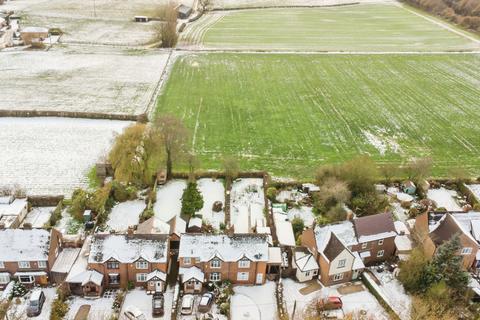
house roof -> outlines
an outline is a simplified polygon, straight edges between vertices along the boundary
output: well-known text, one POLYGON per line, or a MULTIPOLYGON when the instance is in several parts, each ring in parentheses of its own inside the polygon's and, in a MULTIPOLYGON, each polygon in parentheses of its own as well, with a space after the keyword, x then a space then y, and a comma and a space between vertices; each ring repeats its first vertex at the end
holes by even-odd
POLYGON ((330 238, 324 250, 323 249, 323 253, 328 260, 331 261, 335 259, 345 248, 344 244, 339 240, 335 234, 331 232, 330 234, 330 238))
POLYGON ((179 273, 182 277, 182 283, 183 283, 191 279, 195 279, 201 282, 204 282, 205 278, 205 276, 201 269, 195 266, 194 266, 187 268, 183 268, 183 267, 179 269, 179 273))
POLYGON ((397 235, 393 221, 391 213, 380 213, 382 214, 377 214, 358 218, 353 220, 355 230, 359 243, 373 241, 390 237, 393 237, 397 235))
POLYGON ((183 4, 179 4, 181 5, 178 5, 176 9, 177 9, 177 11, 185 14, 189 14, 192 10, 192 8, 187 6, 183 4))
POLYGON ((155 216, 152 217, 139 224, 136 231, 137 234, 170 234, 171 226, 170 224, 155 216))
POLYGON ((52 272, 61 273, 68 273, 71 269, 77 258, 81 250, 80 248, 64 248, 60 253, 55 261, 55 262, 51 270, 52 272))
POLYGON ((281 264, 282 262, 281 249, 278 247, 269 247, 268 250, 269 259, 268 262, 270 264, 281 264))
POLYGON ((147 281, 149 281, 155 278, 157 278, 165 282, 166 280, 166 274, 163 272, 157 269, 147 274, 146 282, 147 281))
POLYGON ((290 246, 294 247, 296 245, 294 231, 293 233, 293 228, 291 222, 286 220, 286 215, 284 214, 274 213, 275 226, 276 228, 277 236, 279 244, 283 246, 290 246))
POLYGON ((430 237, 436 246, 438 246, 449 240, 456 234, 463 234, 475 242, 477 242, 470 232, 464 229, 461 224, 452 214, 446 213, 430 231, 430 237))
POLYGON ((354 261, 352 266, 352 270, 364 269, 365 267, 365 266, 362 259, 361 258, 358 252, 352 252, 352 253, 354 257, 354 261))
POLYGON ((21 32, 41 33, 48 33, 48 29, 43 27, 38 27, 32 26, 30 27, 26 27, 21 30, 21 32))
POLYGON ((18 216, 27 205, 27 199, 16 199, 9 203, 4 204, 0 204, 0 216, 18 216))
POLYGON ((294 255, 295 263, 300 271, 304 272, 308 271, 317 270, 319 269, 319 266, 314 256, 305 248, 299 248, 295 251, 294 255))
POLYGON ((89 263, 103 263, 109 259, 113 259, 122 263, 131 263, 143 259, 149 262, 163 263, 167 262, 168 252, 168 236, 159 234, 153 235, 141 235, 137 234, 133 235, 101 234, 97 234, 93 238, 90 250, 90 254, 88 260, 89 263))
POLYGON ((48 231, 41 229, 26 230, 22 229, 7 229, 3 230, 0 230, 0 261, 6 262, 23 261, 44 261, 48 259, 48 255, 50 238, 50 234, 48 231))
POLYGON ((348 221, 343 221, 343 222, 321 226, 315 226, 314 232, 316 240, 317 248, 319 252, 323 252, 327 244, 330 239, 330 232, 335 233, 338 239, 339 239, 347 246, 358 244, 355 234, 352 222, 348 221))
POLYGON ((82 286, 90 282, 94 283, 95 285, 99 286, 102 284, 103 278, 103 274, 95 270, 86 270, 72 277, 67 280, 66 281, 70 283, 80 283, 82 286))
POLYGON ((203 223, 202 224, 202 219, 200 218, 198 218, 194 217, 196 218, 191 218, 189 221, 188 226, 189 228, 194 227, 201 228, 203 223))
POLYGON ((458 222, 460 226, 466 233, 470 233, 477 242, 480 242, 480 212, 470 211, 472 212, 464 213, 458 213, 452 214, 452 217, 458 222))
POLYGON ((252 261, 268 261, 268 239, 266 235, 252 234, 237 234, 232 236, 224 235, 202 234, 183 234, 180 239, 179 258, 188 257, 200 259, 201 262, 209 261, 216 256, 223 261, 230 262, 237 261, 245 256, 252 261))
POLYGON ((171 228, 171 233, 175 234, 179 236, 183 233, 187 232, 186 231, 186 221, 181 218, 182 217, 176 216, 175 215, 168 223, 170 224, 171 228))

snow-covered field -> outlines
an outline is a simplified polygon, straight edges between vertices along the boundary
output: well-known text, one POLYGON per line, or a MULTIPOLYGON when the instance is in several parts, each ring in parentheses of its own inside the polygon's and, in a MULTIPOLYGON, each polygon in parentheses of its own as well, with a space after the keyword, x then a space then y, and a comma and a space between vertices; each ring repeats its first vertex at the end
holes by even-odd
POLYGON ((333 5, 346 4, 356 2, 368 3, 369 2, 381 2, 378 0, 359 0, 354 1, 350 0, 214 0, 213 4, 215 8, 237 8, 260 7, 290 6, 329 6, 333 5))
POLYGON ((275 282, 268 281, 266 284, 259 286, 237 286, 233 288, 235 293, 231 298, 231 320, 273 320, 277 319, 277 309, 275 295, 275 282))
POLYGON ((70 307, 69 311, 65 317, 66 320, 74 320, 76 314, 82 305, 90 305, 91 307, 88 319, 96 320, 105 319, 110 319, 113 313, 112 306, 114 301, 113 297, 109 298, 87 299, 80 297, 76 296, 72 296, 73 298, 69 301, 70 307))
POLYGON ((22 224, 29 223, 34 228, 43 228, 43 227, 49 220, 51 215, 55 208, 56 207, 34 207, 27 215, 24 220, 22 224))
MULTIPOLYGON (((250 219, 251 226, 254 226, 257 220, 264 218, 265 201, 264 197, 263 180, 258 178, 246 178, 235 180, 232 186, 231 193, 231 219, 230 223, 234 226, 237 222, 242 224, 250 219)), ((247 227, 242 225, 242 228, 247 227)))
POLYGON ((132 201, 128 201, 115 205, 112 209, 107 222, 108 229, 114 231, 119 232, 123 232, 127 231, 129 226, 133 226, 139 224, 139 218, 141 214, 144 210, 146 206, 145 202, 142 200, 134 200, 132 201))
POLYGON ((168 182, 164 185, 158 187, 157 192, 157 196, 156 201, 153 208, 155 215, 161 219, 166 222, 170 221, 174 216, 180 216, 181 212, 181 198, 184 190, 187 184, 185 180, 173 180, 168 182))
POLYGON ((22 320, 31 319, 48 320, 50 317, 51 309, 51 305, 56 295, 56 288, 42 288, 43 293, 44 292, 46 300, 45 301, 40 315, 36 317, 27 317, 26 313, 26 309, 28 305, 28 300, 32 292, 26 294, 23 298, 19 298, 20 304, 15 303, 16 298, 15 297, 8 312, 8 319, 13 319, 22 320))
POLYGON ((56 47, 48 51, 37 51, 3 52, 0 61, 0 69, 3 78, 9 81, 0 81, 0 109, 7 110, 25 110, 91 112, 115 114, 141 114, 145 111, 158 83, 163 69, 166 65, 168 54, 156 51, 112 49, 101 47, 73 47, 56 47))
POLYGON ((61 118, 0 118, 0 150, 2 150, 0 160, 0 184, 8 186, 18 184, 26 189, 29 195, 64 195, 68 197, 75 188, 88 186, 87 172, 101 156, 105 156, 109 149, 115 133, 119 133, 132 122, 125 121, 95 120, 61 118))
POLYGON ((220 224, 224 222, 225 217, 223 209, 219 212, 215 212, 212 210, 213 204, 217 201, 222 202, 223 207, 225 204, 225 188, 222 180, 215 180, 208 178, 204 179, 199 179, 197 183, 198 183, 198 187, 203 196, 204 204, 203 208, 198 212, 202 217, 204 219, 213 225, 217 229, 219 229, 220 224))
POLYGON ((444 208, 448 211, 462 211, 462 209, 455 199, 458 195, 456 191, 446 189, 442 187, 438 189, 429 189, 427 193, 427 198, 434 201, 437 205, 437 208, 444 208))

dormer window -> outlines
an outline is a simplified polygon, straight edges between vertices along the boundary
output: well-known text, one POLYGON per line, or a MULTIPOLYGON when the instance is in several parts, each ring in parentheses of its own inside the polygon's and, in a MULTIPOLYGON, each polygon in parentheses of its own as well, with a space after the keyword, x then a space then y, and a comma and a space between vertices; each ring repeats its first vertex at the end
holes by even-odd
POLYGON ((250 260, 249 260, 245 258, 244 258, 240 260, 239 259, 238 266, 240 268, 249 268, 250 266, 250 260))
POLYGON ((111 260, 107 261, 107 269, 119 269, 119 262, 115 260, 111 260))
POLYGON ((18 264, 19 268, 23 269, 30 268, 30 262, 28 261, 19 261, 18 264))
POLYGON ((220 268, 221 266, 221 261, 219 259, 215 258, 216 259, 211 260, 210 265, 211 268, 220 268))
POLYGON ((136 267, 136 269, 148 269, 148 262, 147 262, 143 260, 138 260, 140 261, 137 261, 135 265, 136 267))
POLYGON ((189 265, 191 264, 191 258, 189 257, 184 257, 183 260, 184 264, 189 265))

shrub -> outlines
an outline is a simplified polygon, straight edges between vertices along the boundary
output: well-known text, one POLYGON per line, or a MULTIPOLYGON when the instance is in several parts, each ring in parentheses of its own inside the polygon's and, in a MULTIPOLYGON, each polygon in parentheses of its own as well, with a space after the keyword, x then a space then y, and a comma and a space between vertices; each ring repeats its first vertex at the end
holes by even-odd
POLYGON ((189 182, 186 189, 184 191, 182 197, 182 206, 181 213, 190 217, 194 215, 198 211, 203 208, 204 203, 203 198, 200 192, 197 187, 197 184, 194 182, 189 182))
POLYGON ((86 208, 88 194, 85 190, 81 189, 77 189, 73 191, 72 197, 71 204, 68 210, 68 211, 73 218, 79 221, 83 221, 83 214, 86 208))
POLYGON ((58 298, 53 301, 51 309, 50 320, 62 320, 68 312, 69 308, 69 305, 64 301, 58 298))
POLYGON ((299 217, 295 217, 291 222, 293 230, 295 237, 295 239, 298 239, 299 235, 303 232, 305 225, 304 226, 304 221, 299 217))
POLYGON ((278 196, 278 192, 276 188, 274 187, 269 187, 267 190, 266 194, 268 199, 272 202, 277 202, 276 199, 277 194, 278 196))
POLYGON ((60 202, 54 210, 51 215, 48 224, 50 225, 48 226, 54 227, 57 223, 62 217, 63 206, 61 202, 60 202))
POLYGON ((11 294, 12 294, 12 297, 23 297, 28 291, 23 284, 17 281, 14 284, 11 294))
POLYGON ((140 222, 143 222, 149 219, 154 216, 154 211, 152 206, 151 208, 147 209, 145 209, 142 213, 140 217, 140 222))
POLYGON ((112 182, 112 187, 113 197, 115 201, 120 202, 124 202, 128 200, 132 200, 136 199, 137 195, 137 190, 135 187, 131 186, 126 186, 125 184, 115 181, 112 182))

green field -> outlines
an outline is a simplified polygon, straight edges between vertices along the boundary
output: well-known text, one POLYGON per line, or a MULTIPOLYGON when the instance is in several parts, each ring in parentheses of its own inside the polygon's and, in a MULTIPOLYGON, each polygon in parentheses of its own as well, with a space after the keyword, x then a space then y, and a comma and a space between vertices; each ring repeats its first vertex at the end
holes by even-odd
POLYGON ((380 163, 397 162, 416 156, 431 156, 435 163, 435 175, 442 177, 450 166, 461 166, 475 173, 480 173, 480 55, 466 54, 452 55, 305 55, 229 54, 212 53, 183 56, 177 60, 164 92, 158 99, 158 113, 173 113, 182 118, 192 131, 195 148, 205 169, 219 168, 222 155, 234 155, 239 158, 243 169, 266 169, 278 176, 308 177, 308 169, 321 164, 344 161, 358 154, 369 154, 380 163))
POLYGON ((318 51, 450 51, 480 49, 480 44, 466 38, 411 12, 407 9, 391 4, 370 4, 333 7, 313 8, 243 10, 221 13, 215 12, 204 17, 188 28, 183 36, 184 41, 213 48, 318 51))

